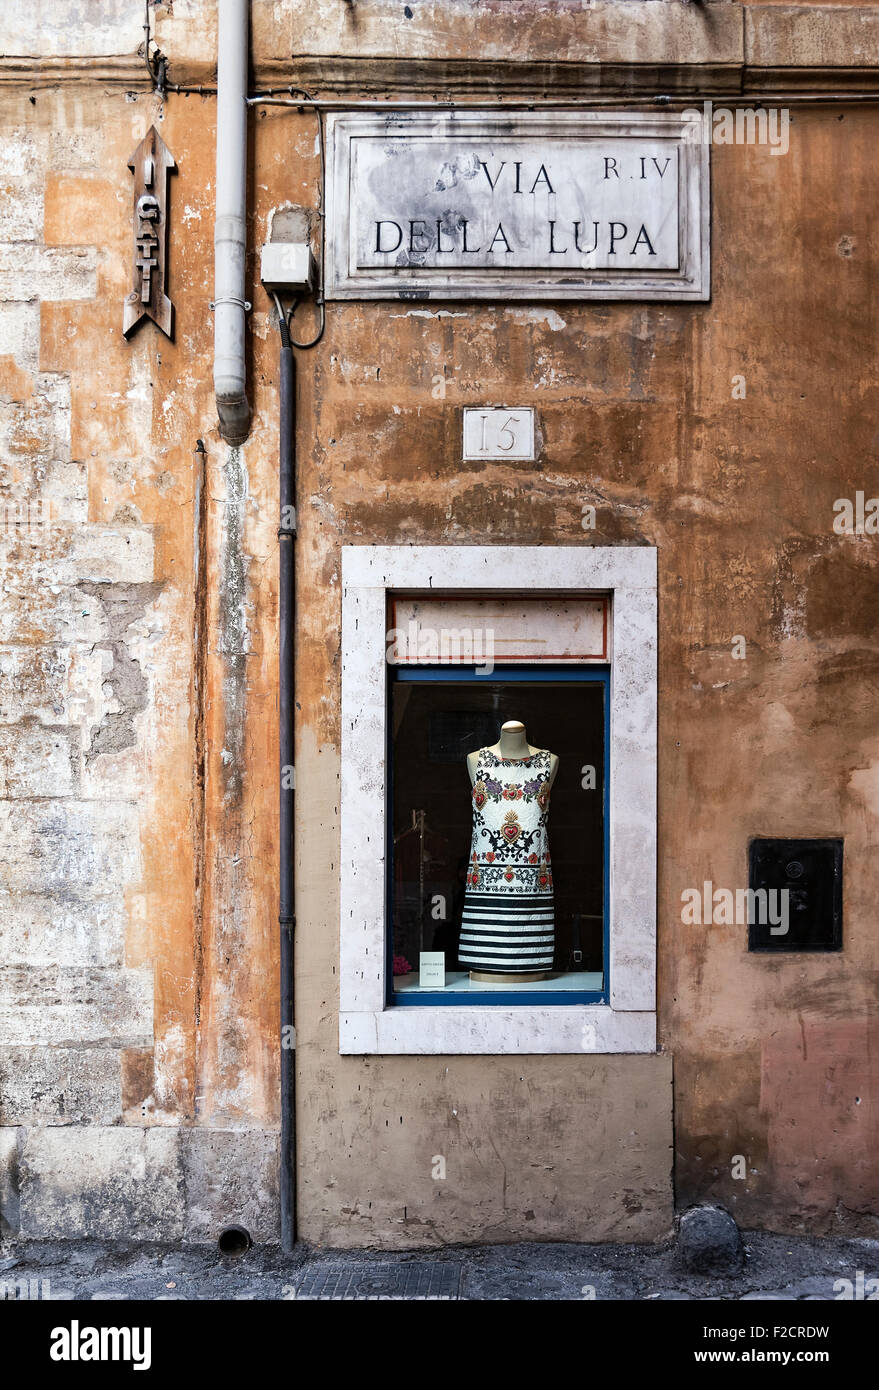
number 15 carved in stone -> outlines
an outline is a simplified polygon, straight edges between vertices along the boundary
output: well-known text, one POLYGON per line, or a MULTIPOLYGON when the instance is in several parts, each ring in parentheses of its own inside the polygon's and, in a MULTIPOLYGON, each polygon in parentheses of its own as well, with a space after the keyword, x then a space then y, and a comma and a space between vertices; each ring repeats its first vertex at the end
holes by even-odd
POLYGON ((532 408, 505 409, 487 408, 464 408, 463 458, 467 460, 490 458, 500 458, 533 460, 535 456, 534 439, 534 412, 532 408))
POLYGON ((150 317, 169 338, 173 333, 173 304, 165 293, 168 228, 168 174, 176 168, 175 160, 155 128, 151 127, 127 164, 134 176, 133 206, 133 286, 124 303, 123 332, 127 338, 144 317, 150 317))

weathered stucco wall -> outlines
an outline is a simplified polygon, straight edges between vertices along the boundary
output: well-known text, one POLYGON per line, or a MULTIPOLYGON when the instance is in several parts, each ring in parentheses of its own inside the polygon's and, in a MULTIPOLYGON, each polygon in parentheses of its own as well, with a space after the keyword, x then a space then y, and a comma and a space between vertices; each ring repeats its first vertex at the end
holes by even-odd
MULTIPOLYGON (((660 1017, 663 1046, 674 1057, 679 1201, 718 1197, 748 1224, 874 1232, 877 1207, 875 1038, 869 1035, 878 979, 870 846, 876 832, 874 539, 833 534, 833 501, 867 488, 875 454, 874 232, 870 222, 874 113, 849 107, 795 112, 788 156, 772 157, 767 149, 717 146, 713 152, 713 299, 705 306, 503 307, 376 305, 335 308, 313 372, 303 370, 301 599, 305 610, 299 680, 302 719, 301 787, 329 780, 338 738, 336 627, 339 541, 574 543, 582 534, 582 504, 597 508, 596 544, 656 544, 660 551, 660 1017), (842 956, 748 957, 742 927, 683 927, 680 893, 704 880, 745 887, 747 839, 757 835, 846 836, 846 946, 842 956), (462 464, 460 457, 460 406, 511 399, 536 406, 546 444, 538 465, 462 464), (734 660, 732 638, 747 638, 747 659, 734 660), (739 1153, 748 1161, 745 1181, 731 1176, 739 1153), (445 378, 445 399, 433 399, 436 377, 445 378)), ((428 1059, 362 1062, 334 1057, 336 1019, 328 975, 336 954, 334 899, 300 933, 299 1035, 304 1081, 301 1096, 303 1230, 319 1239, 396 1238, 379 1229, 397 1192, 400 1244, 413 1217, 400 1155, 457 1153, 465 1077, 491 1093, 480 1114, 500 1154, 494 1167, 465 1149, 455 1178, 416 1213, 426 1239, 463 1238, 477 1226, 510 1235, 525 1228, 504 1181, 526 1132, 538 1135, 568 1173, 585 1158, 578 1231, 593 1238, 614 1228, 619 1203, 587 1199, 594 1129, 577 1112, 596 1084, 595 1063, 583 1058, 523 1058, 517 1070, 533 1087, 531 1103, 505 1107, 515 1090, 506 1062, 452 1061, 442 1087, 428 1059), (559 1115, 542 1108, 556 1087, 570 1099, 559 1115)), ((661 1083, 635 1059, 615 1059, 596 1117, 608 1146, 624 1148, 615 1107, 624 1096, 654 1096, 661 1083)), ((335 845, 335 792, 321 787, 319 816, 302 811, 302 856, 309 885, 335 845)), ((528 1198, 535 1235, 568 1235, 575 1202, 570 1195, 550 1208, 528 1198)), ((285 141, 290 116, 268 115, 257 127, 269 168, 276 140, 285 141)), ((660 1228, 644 1213, 640 1235, 660 1228)))
MULTIPOLYGON (((271 860, 271 823, 250 828, 248 806, 258 782, 241 778, 246 740, 274 740, 274 725, 246 695, 249 665, 271 661, 271 597, 261 580, 260 510, 248 496, 244 459, 214 445, 203 456, 196 443, 212 429, 210 279, 213 227, 214 102, 193 98, 165 111, 146 94, 17 91, 3 96, 0 425, 3 439, 0 634, 0 813, 3 836, 0 1111, 25 1233, 211 1236, 231 1197, 264 1235, 273 1231, 276 1177, 273 1000, 260 982, 273 979, 272 878, 267 871, 253 889, 246 873, 251 851, 271 860), (126 162, 152 120, 159 120, 182 170, 173 189, 172 279, 179 329, 173 345, 148 326, 127 343, 121 336, 121 306, 130 282, 131 177, 126 162)), ((272 751, 263 747, 255 759, 272 785, 272 751)))
MULTIPOLYGON (((297 1104, 300 1234, 314 1242, 405 1246, 484 1238, 655 1239, 671 1229, 673 1066, 678 1203, 716 1196, 748 1225, 875 1234, 877 1214, 875 846, 879 800, 875 722, 877 537, 835 535, 833 500, 876 490, 874 105, 795 107, 788 155, 746 146, 713 148, 712 302, 698 305, 330 305, 324 342, 300 360, 297 720, 297 1104), (660 552, 660 1053, 656 1057, 340 1058, 337 1013, 340 545, 441 542, 655 544, 660 552), (747 839, 754 834, 846 836, 845 952, 777 959, 746 955, 742 928, 682 926, 680 892, 704 881, 744 887, 747 839), (545 448, 537 465, 461 463, 460 407, 510 399, 537 408, 545 448), (583 533, 582 506, 596 506, 597 530, 583 533), (446 1158, 446 1180, 431 1177, 435 1155, 446 1158)), ((237 452, 218 440, 211 394, 214 99, 171 94, 164 106, 146 92, 126 6, 109 7, 99 80, 55 48, 6 43, 0 155, 0 421, 3 583, 0 598, 0 1142, 8 1176, 3 1220, 25 1234, 213 1237, 231 1219, 265 1239, 276 1234, 277 1100, 277 337, 252 259, 249 378, 255 429, 237 452), (178 315, 174 344, 146 324, 126 343, 120 323, 129 280, 130 153, 154 120, 179 164, 171 186, 170 290, 178 315)), ((876 71, 872 8, 842 10, 861 36, 849 51, 788 6, 601 5, 602 41, 569 54, 581 87, 639 65, 616 20, 633 9, 678 34, 661 53, 696 91, 700 65, 739 74, 745 51, 778 83, 820 85, 811 67, 826 57, 829 89, 876 71)), ((471 84, 472 7, 452 4, 416 29, 397 16, 379 45, 388 6, 337 4, 312 17, 280 4, 253 6, 258 74, 308 72, 307 46, 328 87, 350 85, 349 63, 369 52, 372 84, 388 46, 401 58, 431 57, 452 81, 471 84)), ((252 115, 252 248, 319 199, 314 116, 272 108, 252 115)), ((156 10, 172 80, 210 80, 214 41, 199 4, 156 10)), ((538 57, 587 14, 543 3, 485 68, 548 37, 538 57)), ((492 9, 494 25, 514 23, 507 5, 492 9)))

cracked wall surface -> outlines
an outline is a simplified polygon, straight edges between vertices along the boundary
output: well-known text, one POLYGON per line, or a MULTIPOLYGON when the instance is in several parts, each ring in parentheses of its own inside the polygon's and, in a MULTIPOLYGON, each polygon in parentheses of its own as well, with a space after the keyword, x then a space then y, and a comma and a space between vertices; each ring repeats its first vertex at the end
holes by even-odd
POLYGON ((256 1021, 242 1022, 240 975, 272 976, 273 941, 259 923, 254 951, 241 870, 247 824, 228 821, 230 787, 241 802, 247 742, 247 509, 245 461, 222 450, 212 428, 210 315, 202 294, 212 259, 213 104, 201 103, 197 122, 182 104, 176 120, 145 92, 32 93, 29 88, 0 94, 5 132, 0 171, 6 190, 0 229, 0 1115, 10 1194, 3 1221, 19 1232, 214 1238, 234 1205, 266 1240, 277 1230, 277 1126, 267 1041, 274 1005, 270 992, 255 998, 256 1021), (174 246, 174 292, 182 319, 177 343, 143 331, 127 344, 120 333, 121 302, 128 288, 131 182, 127 157, 154 120, 186 170, 173 212, 186 237, 174 246), (234 1075, 222 1095, 212 1079, 216 1055, 234 1075), (216 756, 205 769, 203 730, 210 719, 216 756), (200 434, 213 441, 210 471, 196 448, 200 434), (200 576, 211 528, 213 574, 200 576), (227 827, 227 841, 217 844, 211 816, 227 827), (207 618, 206 583, 219 600, 207 618))

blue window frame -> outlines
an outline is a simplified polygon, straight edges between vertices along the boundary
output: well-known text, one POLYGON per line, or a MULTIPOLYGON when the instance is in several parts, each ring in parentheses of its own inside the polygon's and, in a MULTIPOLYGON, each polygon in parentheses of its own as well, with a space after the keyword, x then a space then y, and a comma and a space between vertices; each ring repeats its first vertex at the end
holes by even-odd
MULTIPOLYGON (((387 795, 386 896, 387 1004, 394 1007, 494 1005, 520 1005, 559 1006, 608 1002, 609 926, 609 764, 610 672, 608 666, 539 665, 500 665, 489 674, 475 666, 442 665, 388 666, 388 708, 387 795), (601 799, 601 935, 602 975, 600 988, 566 988, 558 985, 504 986, 436 989, 395 989, 393 971, 394 950, 393 911, 395 883, 395 738, 394 733, 395 685, 426 685, 463 686, 471 683, 484 686, 553 685, 601 687, 603 779, 596 791, 601 799)), ((462 805, 466 788, 462 784, 462 805)), ((424 913, 423 901, 418 910, 424 913)))

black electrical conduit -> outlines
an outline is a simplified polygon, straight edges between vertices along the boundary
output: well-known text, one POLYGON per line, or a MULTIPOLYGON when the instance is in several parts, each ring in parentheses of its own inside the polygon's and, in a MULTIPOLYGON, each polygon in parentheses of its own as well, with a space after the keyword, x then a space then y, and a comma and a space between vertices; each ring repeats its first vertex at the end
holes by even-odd
POLYGON ((320 330, 308 344, 292 341, 289 326, 298 303, 297 299, 286 314, 278 294, 274 294, 280 338, 279 511, 279 782, 280 1043, 281 1120, 280 1141, 280 1218, 282 1251, 292 1252, 296 1237, 295 1204, 295 1108, 294 953, 295 924, 294 815, 295 805, 294 741, 295 574, 296 504, 296 465, 295 442, 296 418, 296 373, 293 346, 304 350, 316 345, 323 333, 323 302, 320 330))
POLYGON ((280 843, 279 888, 280 963, 280 1087, 281 1091, 280 1218, 282 1251, 292 1252, 296 1240, 295 1197, 295 1051, 294 1002, 295 872, 294 868, 295 786, 294 668, 295 652, 295 543, 297 531, 296 504, 296 374, 293 348, 306 351, 318 345, 325 331, 326 319, 323 287, 325 155, 322 115, 316 111, 321 167, 320 206, 320 258, 317 295, 319 322, 316 334, 306 343, 291 338, 291 326, 300 298, 296 297, 286 312, 278 293, 273 292, 280 336, 279 507, 279 825, 280 843))
POLYGON ((295 364, 287 319, 277 299, 280 339, 279 520, 279 724, 280 800, 279 811, 280 856, 279 879, 280 973, 280 1074, 281 1084, 280 1199, 281 1249, 289 1253, 294 1247, 296 1235, 295 1210, 295 1049, 293 990, 293 959, 295 924, 294 899, 294 690, 296 489, 295 485, 295 364))

